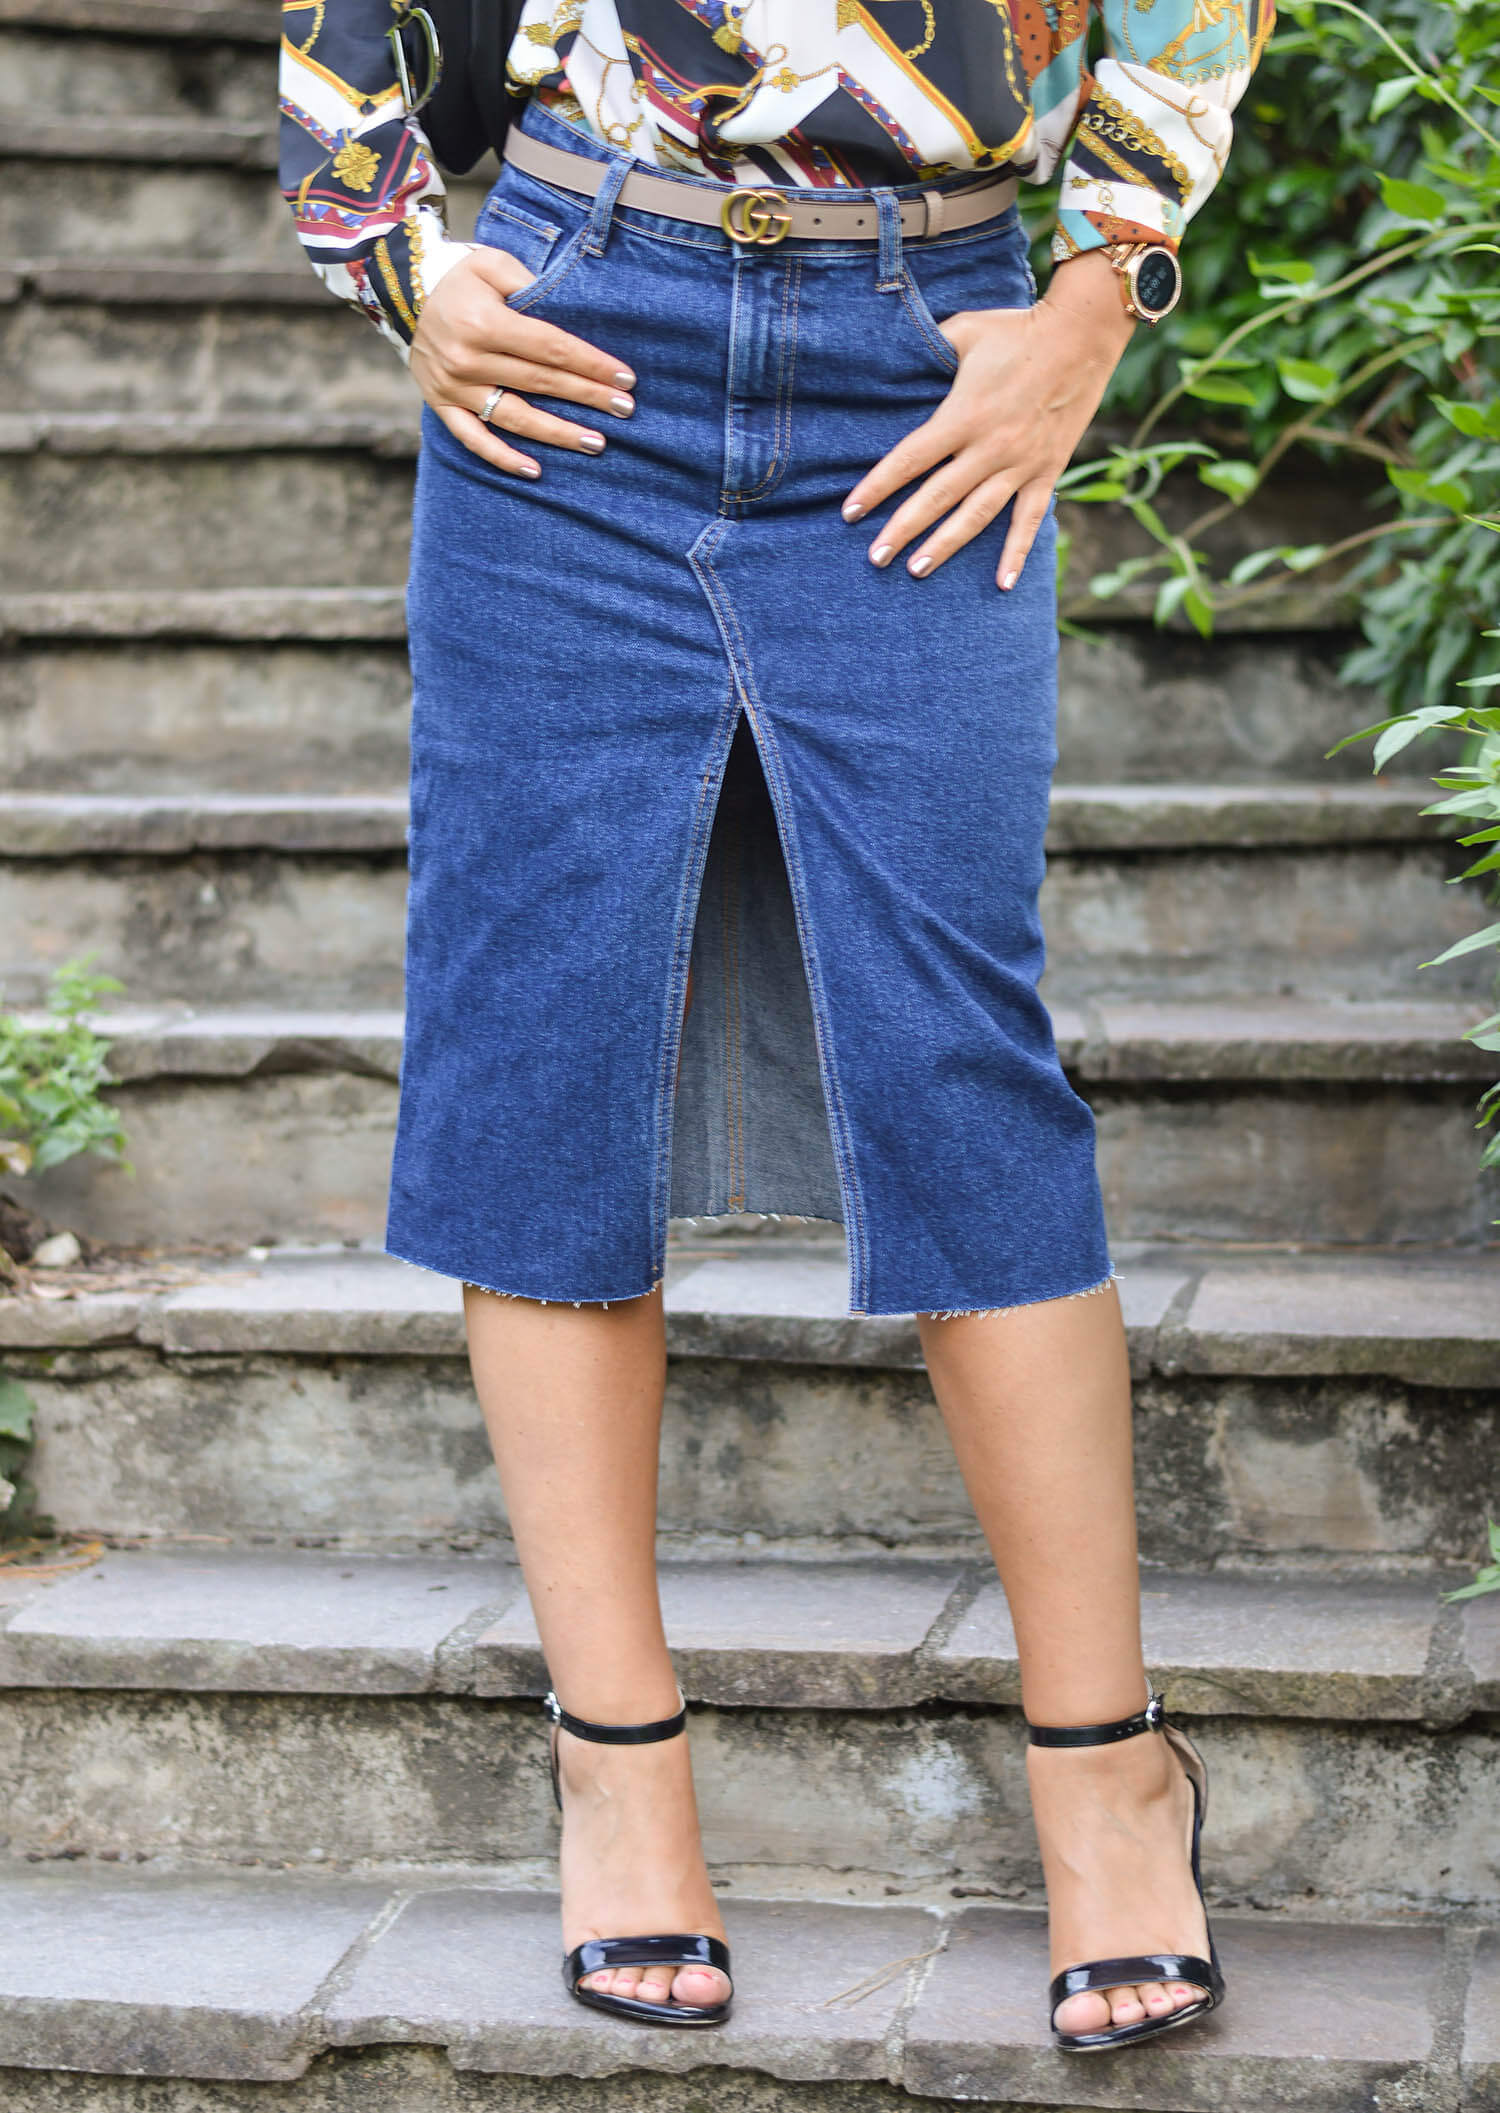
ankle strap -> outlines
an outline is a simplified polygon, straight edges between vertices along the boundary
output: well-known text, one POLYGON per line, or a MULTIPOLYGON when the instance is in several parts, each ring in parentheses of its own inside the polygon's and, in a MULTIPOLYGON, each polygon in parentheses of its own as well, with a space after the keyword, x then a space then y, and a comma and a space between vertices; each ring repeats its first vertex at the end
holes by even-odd
POLYGON ((1123 1740, 1149 1730, 1160 1730, 1167 1722, 1164 1699, 1148 1682, 1148 1704, 1144 1710, 1129 1717, 1102 1725, 1086 1726, 1046 1727, 1027 1723, 1030 1743, 1050 1747, 1086 1747, 1123 1740))
POLYGON ((549 1691, 542 1704, 543 1711, 556 1726, 581 1739, 609 1745, 643 1745, 668 1739, 684 1731, 687 1719, 685 1701, 674 1716, 646 1724, 624 1725, 599 1724, 573 1716, 562 1708, 554 1692, 549 1691))

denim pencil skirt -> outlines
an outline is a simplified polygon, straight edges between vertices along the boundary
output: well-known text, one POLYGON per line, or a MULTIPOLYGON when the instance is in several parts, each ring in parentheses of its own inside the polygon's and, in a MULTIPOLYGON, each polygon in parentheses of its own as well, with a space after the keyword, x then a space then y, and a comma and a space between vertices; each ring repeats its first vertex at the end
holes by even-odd
POLYGON ((413 698, 406 1030, 386 1245, 391 1254, 501 1294, 581 1304, 643 1296, 662 1279, 669 1217, 748 1211, 843 1221, 852 1314, 991 1311, 1101 1289, 1111 1277, 1090 1110, 1065 1080, 1038 982, 1045 959, 1037 905, 1055 740, 1055 526, 1050 512, 1015 590, 994 583, 1009 510, 925 580, 867 557, 895 501, 850 526, 839 509, 861 474, 942 403, 957 361, 936 320, 966 308, 1028 305, 1036 296, 1016 208, 977 228, 902 242, 898 202, 922 186, 869 191, 882 239, 739 246, 720 230, 621 206, 615 194, 633 162, 530 103, 522 129, 612 164, 593 202, 502 165, 475 230, 537 274, 508 304, 594 341, 635 370, 637 410, 624 422, 533 394, 533 401, 608 431, 600 457, 534 445, 544 473, 533 483, 489 466, 423 405, 407 602, 413 698))

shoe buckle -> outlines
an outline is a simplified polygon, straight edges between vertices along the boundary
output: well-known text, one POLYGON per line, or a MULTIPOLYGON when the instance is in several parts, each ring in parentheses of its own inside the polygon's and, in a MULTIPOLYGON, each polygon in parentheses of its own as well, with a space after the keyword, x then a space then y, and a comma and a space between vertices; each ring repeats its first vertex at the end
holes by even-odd
POLYGON ((791 204, 779 191, 750 187, 740 187, 731 192, 723 201, 720 212, 721 225, 730 239, 742 245, 771 246, 783 240, 791 226, 791 204))
POLYGON ((1165 1700, 1162 1694, 1152 1690, 1144 1715, 1146 1729, 1154 1731, 1161 1729, 1165 1721, 1165 1700))
POLYGON ((542 1702, 541 1707, 544 1713, 554 1725, 561 1725, 562 1711, 555 1693, 549 1690, 542 1702))

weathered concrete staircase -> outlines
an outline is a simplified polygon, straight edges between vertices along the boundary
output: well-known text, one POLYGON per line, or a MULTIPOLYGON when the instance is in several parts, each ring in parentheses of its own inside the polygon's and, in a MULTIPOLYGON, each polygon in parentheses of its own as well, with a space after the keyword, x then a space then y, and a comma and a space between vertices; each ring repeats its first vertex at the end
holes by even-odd
MULTIPOLYGON (((672 1361, 662 1490, 666 1599, 741 1988, 732 2025, 701 2037, 616 2029, 562 1997, 538 1696, 545 1682, 466 1371, 455 1288, 369 1252, 379 1235, 400 1029, 405 674, 400 573, 417 399, 388 350, 326 298, 299 257, 272 175, 276 12, 268 1, 0 0, 0 314, 12 382, 0 428, 10 506, 0 561, 0 974, 14 1003, 85 946, 129 983, 113 1056, 139 1176, 66 1168, 42 1191, 54 1221, 166 1252, 125 1289, 0 1303, 0 1353, 41 1406, 36 1482, 57 1525, 105 1537, 103 1560, 53 1578, 0 1578, 0 2094, 18 2113, 280 2107, 755 2109, 863 2113, 924 2101, 1161 2108, 1500 2108, 1500 1600, 1442 1605, 1475 1557, 1500 1433, 1500 1271, 1476 1160, 1463 979, 1414 979, 1411 965, 1468 926, 1449 851, 1406 788, 1321 757, 1368 709, 1337 688, 1327 601, 1205 645, 1127 625, 1064 652, 1063 743, 1048 882, 1053 1004, 1072 1068, 1095 1106, 1136 1375, 1148 1654, 1211 1759, 1208 1867, 1232 2000, 1206 2027, 1118 2057, 1069 2064, 1046 2045, 1040 1876, 1024 1800, 1013 1640, 923 1380, 910 1322, 847 1319, 839 1242, 681 1229, 668 1282, 672 1361)), ((458 228, 484 173, 453 188, 458 228)))

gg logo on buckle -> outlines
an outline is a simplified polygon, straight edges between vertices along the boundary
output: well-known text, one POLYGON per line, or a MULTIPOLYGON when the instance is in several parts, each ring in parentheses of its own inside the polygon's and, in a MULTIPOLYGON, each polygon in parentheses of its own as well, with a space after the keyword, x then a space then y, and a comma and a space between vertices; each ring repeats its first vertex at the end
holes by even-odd
POLYGON ((773 245, 784 238, 792 224, 789 203, 778 191, 738 187, 723 201, 720 215, 722 227, 731 239, 741 244, 773 245))

